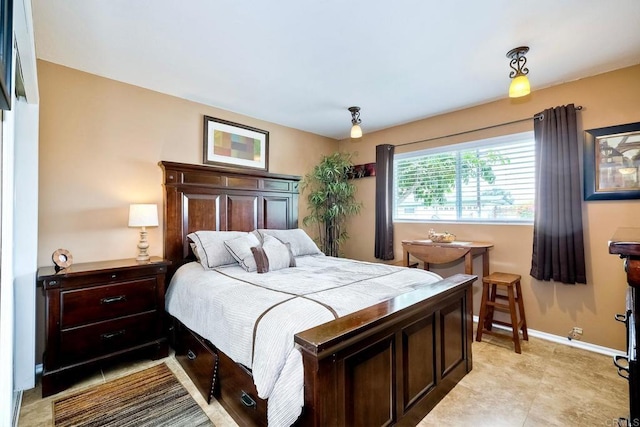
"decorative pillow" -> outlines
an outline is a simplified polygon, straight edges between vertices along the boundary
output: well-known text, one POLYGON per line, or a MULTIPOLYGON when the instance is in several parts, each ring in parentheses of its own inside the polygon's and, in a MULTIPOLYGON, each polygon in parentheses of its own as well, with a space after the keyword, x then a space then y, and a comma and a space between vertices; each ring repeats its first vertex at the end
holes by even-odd
POLYGON ((189 242, 191 250, 195 257, 197 261, 197 262, 201 262, 201 258, 197 251, 197 246, 195 243, 191 242, 189 242))
POLYGON ((262 235, 264 240, 265 235, 269 235, 275 237, 283 243, 290 243, 292 252, 294 256, 312 255, 319 254, 323 254, 315 243, 304 230, 299 228, 297 229, 276 230, 274 229, 259 229, 258 232, 262 235))
POLYGON ((276 238, 265 234, 262 246, 256 246, 251 248, 257 268, 257 273, 263 273, 296 266, 295 257, 294 257, 289 243, 283 243, 276 238))
POLYGON ((252 251, 252 247, 256 246, 260 246, 260 242, 255 235, 256 234, 248 233, 244 235, 224 242, 225 246, 229 252, 240 264, 247 272, 255 271, 257 269, 255 260, 252 251))
POLYGON ((201 265, 206 269, 211 269, 219 266, 233 264, 238 262, 229 252, 224 245, 224 241, 249 234, 247 232, 229 231, 213 231, 203 230, 191 233, 187 236, 195 245, 194 253, 200 260, 201 265))

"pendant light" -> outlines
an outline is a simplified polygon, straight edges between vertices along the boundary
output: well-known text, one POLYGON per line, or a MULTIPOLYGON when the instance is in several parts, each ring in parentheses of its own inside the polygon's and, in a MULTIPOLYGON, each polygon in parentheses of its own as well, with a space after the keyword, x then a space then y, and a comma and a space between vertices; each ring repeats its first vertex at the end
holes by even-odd
POLYGON ((530 93, 530 84, 527 75, 529 71, 528 68, 525 68, 526 62, 525 54, 529 51, 529 47, 522 46, 513 49, 508 52, 506 56, 511 59, 510 66, 512 69, 509 76, 512 80, 509 89, 509 98, 515 98, 525 96, 530 93))
POLYGON ((361 121, 360 116, 360 107, 354 106, 347 109, 351 112, 352 118, 352 125, 350 133, 350 137, 356 139, 362 137, 362 130, 360 126, 361 121))

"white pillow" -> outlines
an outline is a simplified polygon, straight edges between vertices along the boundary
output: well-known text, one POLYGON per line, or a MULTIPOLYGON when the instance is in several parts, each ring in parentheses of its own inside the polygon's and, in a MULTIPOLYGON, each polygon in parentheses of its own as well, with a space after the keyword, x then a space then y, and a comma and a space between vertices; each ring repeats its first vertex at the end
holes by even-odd
POLYGON ((252 247, 260 246, 260 242, 254 233, 246 233, 248 234, 225 241, 224 244, 228 251, 240 264, 246 271, 251 272, 257 269, 255 260, 252 251, 252 247))
POLYGON ((194 255, 198 263, 199 262, 200 264, 201 260, 200 256, 198 253, 197 245, 191 241, 189 244, 192 252, 194 255))
POLYGON ((258 273, 264 273, 268 272, 296 266, 295 258, 292 253, 290 243, 283 243, 276 238, 265 234, 262 246, 256 246, 251 248, 255 261, 258 273))
POLYGON ((262 235, 263 239, 265 235, 269 235, 275 237, 283 243, 290 243, 292 254, 296 256, 323 254, 315 243, 307 234, 304 230, 299 228, 297 229, 275 230, 276 229, 259 229, 258 232, 262 235))
POLYGON ((217 231, 201 230, 186 235, 195 245, 194 253, 200 258, 201 265, 206 269, 211 269, 220 266, 234 264, 238 262, 229 252, 225 246, 224 241, 250 234, 246 232, 232 231, 217 231))

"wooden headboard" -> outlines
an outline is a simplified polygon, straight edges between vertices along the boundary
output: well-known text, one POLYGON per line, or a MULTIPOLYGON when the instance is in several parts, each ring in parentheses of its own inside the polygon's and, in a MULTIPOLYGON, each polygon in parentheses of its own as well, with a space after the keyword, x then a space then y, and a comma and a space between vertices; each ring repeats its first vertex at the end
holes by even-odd
POLYGON ((283 229, 296 228, 298 224, 298 190, 300 177, 251 171, 240 171, 201 165, 195 165, 162 161, 158 163, 164 171, 163 183, 165 191, 164 198, 164 258, 172 261, 174 269, 181 265, 189 257, 190 247, 186 236, 192 232, 200 230, 235 231, 250 231, 260 228, 283 229))

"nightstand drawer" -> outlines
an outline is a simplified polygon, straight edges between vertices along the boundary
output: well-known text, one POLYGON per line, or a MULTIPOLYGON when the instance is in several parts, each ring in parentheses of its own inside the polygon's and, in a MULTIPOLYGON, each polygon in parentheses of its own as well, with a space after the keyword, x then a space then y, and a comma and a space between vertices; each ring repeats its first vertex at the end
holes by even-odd
POLYGON ((150 312, 98 323, 86 326, 63 330, 61 332, 60 343, 63 350, 60 355, 63 365, 104 355, 153 340, 157 338, 158 312, 150 312))
POLYGON ((142 279, 75 290, 61 292, 61 328, 68 328, 138 313, 156 309, 156 289, 157 283, 156 276, 142 279))

